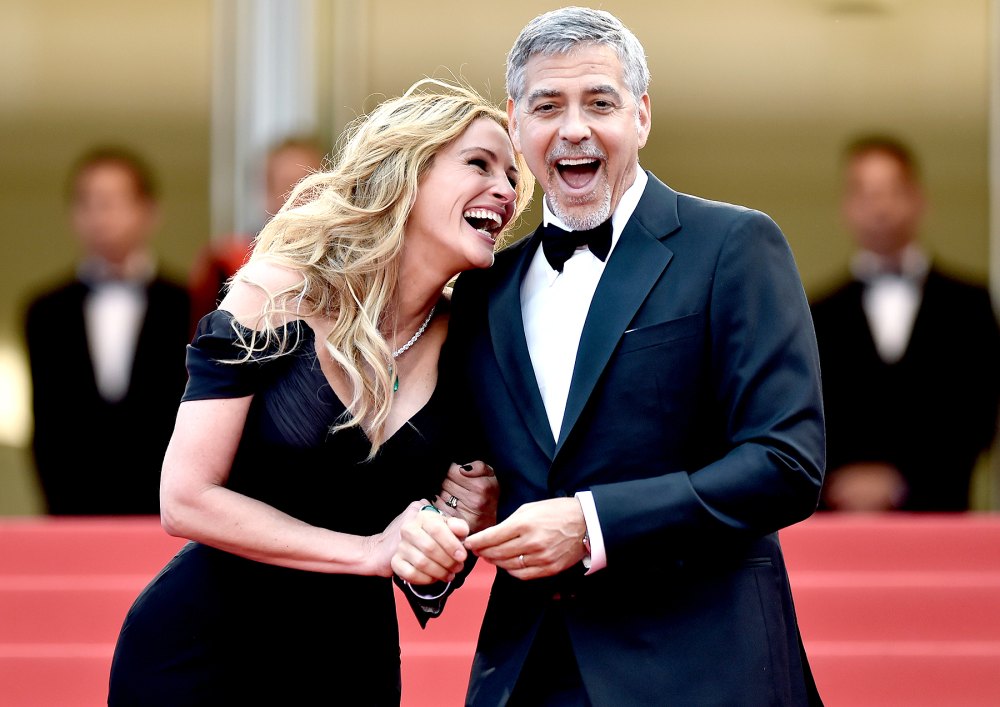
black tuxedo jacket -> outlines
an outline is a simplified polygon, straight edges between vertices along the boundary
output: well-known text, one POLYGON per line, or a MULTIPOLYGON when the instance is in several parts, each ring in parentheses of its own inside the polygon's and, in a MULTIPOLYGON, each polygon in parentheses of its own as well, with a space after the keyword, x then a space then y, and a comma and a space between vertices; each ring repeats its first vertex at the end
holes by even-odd
POLYGON ((864 284, 854 279, 814 302, 813 309, 822 365, 829 446, 829 469, 853 462, 887 462, 897 467, 910 485, 903 509, 915 511, 957 511, 969 509, 970 480, 978 455, 988 448, 995 434, 1000 393, 1000 335, 988 292, 982 287, 955 279, 932 267, 923 287, 921 302, 907 349, 898 363, 886 364, 878 355, 862 304, 864 284))
POLYGON ((824 432, 817 351, 807 303, 789 248, 777 225, 762 213, 676 193, 652 176, 607 265, 585 321, 559 441, 553 440, 526 346, 518 292, 524 273, 539 244, 539 233, 499 253, 492 269, 462 274, 455 285, 447 358, 456 382, 456 404, 470 422, 468 452, 490 461, 501 484, 500 519, 524 503, 589 490, 594 494, 609 566, 588 577, 578 568, 546 580, 521 582, 499 569, 481 632, 468 699, 474 705, 504 705, 544 613, 559 602, 589 698, 594 705, 713 704, 803 704, 807 697, 792 599, 776 531, 809 516, 816 508, 824 467, 824 432))
POLYGON ((160 469, 186 379, 184 356, 190 332, 190 304, 186 288, 158 277, 147 286, 147 310, 139 335, 128 390, 123 400, 114 404, 104 400, 98 392, 88 345, 84 317, 84 303, 89 286, 75 279, 35 299, 29 306, 26 319, 26 335, 32 379, 34 422, 33 450, 39 477, 50 513, 80 515, 103 514, 155 514, 159 512, 158 491, 160 469))

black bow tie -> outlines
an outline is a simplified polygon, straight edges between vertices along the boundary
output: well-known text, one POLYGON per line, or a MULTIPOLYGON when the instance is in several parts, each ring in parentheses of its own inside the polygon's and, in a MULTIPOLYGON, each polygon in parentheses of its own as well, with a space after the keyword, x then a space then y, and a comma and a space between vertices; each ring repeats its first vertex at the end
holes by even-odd
POLYGON ((593 229, 568 232, 551 224, 544 226, 542 237, 542 245, 545 257, 555 270, 562 272, 564 264, 573 254, 578 247, 588 246, 595 257, 602 261, 606 260, 611 248, 612 228, 611 220, 609 219, 593 229))

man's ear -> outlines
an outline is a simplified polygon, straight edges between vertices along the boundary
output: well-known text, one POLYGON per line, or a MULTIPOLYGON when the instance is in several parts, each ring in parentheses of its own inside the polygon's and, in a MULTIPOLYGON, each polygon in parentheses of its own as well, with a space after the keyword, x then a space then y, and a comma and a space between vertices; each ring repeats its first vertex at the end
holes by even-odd
POLYGON ((522 153, 520 143, 515 101, 511 98, 508 98, 507 103, 508 127, 508 133, 516 152, 522 153))
POLYGON ((641 148, 645 146, 651 127, 651 107, 648 93, 644 93, 640 100, 638 108, 637 124, 638 134, 638 147, 641 148))

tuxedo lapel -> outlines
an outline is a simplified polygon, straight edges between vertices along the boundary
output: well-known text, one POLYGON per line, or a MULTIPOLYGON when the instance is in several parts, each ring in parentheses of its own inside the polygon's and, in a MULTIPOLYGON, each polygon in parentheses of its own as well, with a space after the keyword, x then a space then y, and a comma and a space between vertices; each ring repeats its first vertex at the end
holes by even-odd
POLYGON ((676 193, 651 176, 643 197, 625 228, 610 258, 596 290, 582 332, 556 454, 579 418, 599 379, 627 327, 672 258, 672 251, 658 239, 672 232, 679 226, 676 211, 676 193))
POLYGON ((491 292, 489 304, 489 323, 494 349, 502 376, 527 426, 538 445, 550 459, 554 456, 555 444, 536 379, 525 337, 520 298, 520 286, 539 242, 539 230, 520 250, 512 267, 511 276, 502 277, 502 285, 491 292))
POLYGON ((94 362, 92 358, 91 348, 86 323, 86 301, 90 291, 90 287, 78 279, 70 288, 67 303, 67 309, 66 324, 68 329, 66 333, 64 354, 72 361, 76 361, 80 372, 78 379, 80 386, 77 392, 82 393, 85 386, 88 395, 99 396, 94 362))

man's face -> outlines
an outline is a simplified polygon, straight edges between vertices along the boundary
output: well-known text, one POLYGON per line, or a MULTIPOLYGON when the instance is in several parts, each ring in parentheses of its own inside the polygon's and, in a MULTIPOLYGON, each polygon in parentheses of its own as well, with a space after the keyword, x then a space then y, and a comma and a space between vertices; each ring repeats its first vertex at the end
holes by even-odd
POLYGON ((592 228, 610 217, 623 194, 634 181, 639 149, 644 146, 650 129, 650 107, 647 93, 637 102, 624 84, 622 65, 613 49, 602 45, 584 44, 567 54, 535 55, 526 64, 524 94, 516 105, 508 101, 511 138, 541 185, 552 212, 573 229, 592 228))
POLYGON ((84 169, 77 177, 72 198, 71 217, 73 227, 85 251, 114 264, 120 264, 133 253, 146 246, 155 224, 156 210, 151 200, 138 193, 133 175, 127 168, 112 162, 94 164, 84 169))
POLYGON ((321 169, 322 163, 322 155, 315 151, 302 146, 289 146, 271 155, 266 166, 266 211, 269 216, 273 216, 282 206, 296 184, 303 178, 321 169))
POLYGON ((924 208, 924 200, 920 189, 899 161, 892 155, 879 151, 871 151, 853 157, 847 165, 843 213, 845 220, 859 247, 887 257, 895 256, 906 246, 916 239, 919 222, 924 208))

